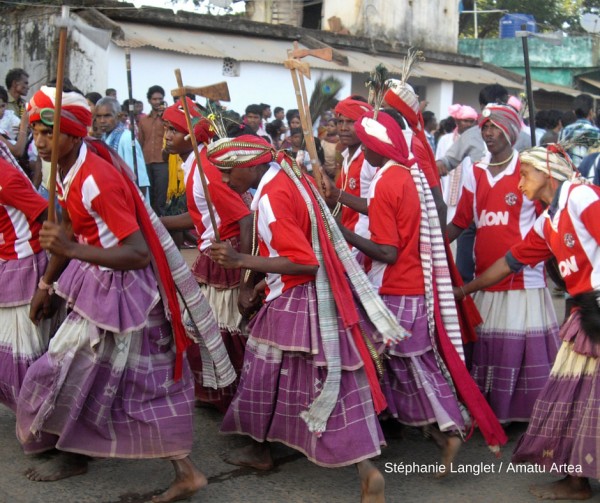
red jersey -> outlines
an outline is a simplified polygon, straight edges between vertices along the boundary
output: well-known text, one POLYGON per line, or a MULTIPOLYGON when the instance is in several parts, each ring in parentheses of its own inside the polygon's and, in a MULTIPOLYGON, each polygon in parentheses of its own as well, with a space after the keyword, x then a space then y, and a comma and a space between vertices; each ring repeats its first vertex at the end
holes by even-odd
MULTIPOLYGON (((294 183, 277 164, 271 164, 270 168, 263 177, 258 187, 252 203, 252 210, 257 211, 257 224, 259 252, 261 257, 285 257, 294 263, 308 265, 319 265, 312 247, 311 225, 307 207, 305 202, 294 183)), ((315 275, 292 275, 268 273, 266 277, 267 287, 266 292, 268 301, 277 297, 287 290, 293 287, 315 279, 315 275)))
POLYGON ((0 260, 4 261, 25 258, 41 251, 41 247, 39 243, 39 231, 42 225, 36 220, 48 206, 47 201, 36 192, 31 182, 24 173, 8 162, 0 159, 0 260))
POLYGON ((522 242, 515 244, 511 249, 514 258, 524 264, 533 264, 549 258, 553 255, 556 257, 561 275, 564 279, 568 293, 574 295, 600 289, 600 188, 592 185, 582 185, 563 182, 558 202, 558 210, 552 219, 546 210, 537 220, 533 228, 522 242))
POLYGON ((83 143, 77 160, 66 176, 64 180, 57 179, 57 187, 60 203, 67 211, 71 220, 75 237, 79 243, 106 248, 115 246, 139 229, 133 197, 126 182, 113 166, 95 154, 88 151, 87 146, 83 143))
POLYGON ((393 246, 399 251, 395 264, 388 264, 374 260, 371 269, 368 273, 369 278, 380 294, 399 295, 417 295, 424 294, 424 278, 419 249, 421 208, 417 191, 410 171, 406 168, 390 162, 380 169, 371 185, 369 196, 369 228, 372 241, 378 244, 393 246))
MULTIPOLYGON (((351 159, 349 156, 349 150, 347 149, 342 153, 343 157, 342 169, 336 183, 337 187, 354 196, 366 199, 368 196, 370 184, 376 172, 376 168, 372 166, 364 159, 364 155, 360 147, 356 149, 351 159)), ((363 237, 368 238, 369 234, 368 228, 369 226, 367 215, 363 215, 345 206, 342 209, 341 221, 343 226, 363 237)))
MULTIPOLYGON (((251 213, 240 196, 225 184, 222 180, 222 176, 218 169, 208 160, 205 147, 200 152, 202 167, 206 177, 206 181, 212 203, 215 220, 219 230, 220 238, 224 240, 240 235, 239 221, 251 213)), ((196 230, 199 236, 198 245, 199 250, 202 251, 209 247, 215 233, 211 222, 200 173, 197 167, 195 157, 192 153, 186 160, 186 164, 191 163, 191 170, 185 169, 186 175, 186 196, 188 209, 196 230)))
MULTIPOLYGON (((491 154, 487 153, 483 160, 471 166, 466 166, 463 175, 464 185, 453 222, 457 226, 464 229, 474 220, 476 225, 476 237, 474 251, 476 276, 482 273, 501 257, 515 244, 523 240, 536 221, 537 206, 523 196, 518 188, 519 176, 519 166, 518 155, 516 151, 513 159, 505 169, 494 177, 487 168, 491 154)), ((542 262, 532 267, 524 268, 521 272, 509 276, 486 291, 496 291, 514 290, 546 287, 542 262)))

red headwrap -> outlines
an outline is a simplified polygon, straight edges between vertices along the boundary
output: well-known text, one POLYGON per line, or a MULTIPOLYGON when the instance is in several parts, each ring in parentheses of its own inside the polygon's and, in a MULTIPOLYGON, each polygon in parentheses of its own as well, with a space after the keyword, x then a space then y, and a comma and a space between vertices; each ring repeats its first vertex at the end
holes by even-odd
POLYGON ((407 120, 411 128, 416 134, 416 129, 422 129, 422 117, 419 106, 419 100, 413 88, 408 83, 395 79, 387 80, 388 88, 384 96, 384 101, 391 107, 401 113, 403 117, 407 120))
POLYGON ((272 162, 275 158, 276 152, 271 144, 263 138, 253 135, 242 135, 236 138, 224 138, 212 143, 208 147, 208 160, 220 169, 225 170, 235 168, 249 168, 255 166, 272 162))
POLYGON ((366 113, 373 110, 373 108, 369 103, 363 102, 359 100, 355 100, 350 98, 347 98, 337 103, 334 111, 338 115, 342 115, 350 119, 355 121, 366 113))
MULTIPOLYGON (((78 137, 84 137, 88 135, 88 129, 92 122, 92 115, 89 106, 85 97, 78 93, 74 92, 64 92, 62 98, 62 102, 60 122, 60 132, 66 134, 78 137)), ((30 123, 41 121, 51 125, 54 120, 53 114, 50 113, 48 118, 40 112, 44 109, 55 110, 55 101, 56 89, 52 87, 43 86, 31 99, 27 107, 30 123)))
MULTIPOLYGON (((192 122, 194 124, 194 134, 198 142, 203 143, 208 143, 215 135, 215 131, 210 122, 202 114, 199 110, 197 105, 189 98, 185 97, 192 122)), ((189 132, 183 107, 179 99, 179 101, 165 109, 162 116, 163 120, 171 123, 175 129, 182 133, 188 134, 189 132)))
POLYGON ((391 159, 405 166, 409 166, 415 162, 413 159, 409 161, 409 150, 402 130, 398 124, 390 115, 379 111, 376 121, 373 117, 375 112, 368 112, 355 122, 354 128, 359 139, 364 146, 386 158, 391 159))

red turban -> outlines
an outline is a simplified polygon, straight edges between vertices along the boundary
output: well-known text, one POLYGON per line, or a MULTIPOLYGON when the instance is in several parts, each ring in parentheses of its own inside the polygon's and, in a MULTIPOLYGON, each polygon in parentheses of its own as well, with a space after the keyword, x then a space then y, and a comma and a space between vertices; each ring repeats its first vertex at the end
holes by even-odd
POLYGON ((208 145, 208 160, 221 170, 228 170, 234 168, 249 168, 255 166, 272 162, 275 158, 276 152, 270 143, 259 136, 251 135, 242 135, 236 138, 224 138, 212 143, 208 145))
POLYGON ((356 121, 358 119, 366 113, 373 110, 373 108, 369 103, 363 102, 359 100, 355 100, 350 98, 347 98, 337 103, 334 111, 337 115, 341 115, 349 118, 356 121))
POLYGON ((398 123, 388 114, 384 112, 379 112, 376 120, 373 118, 374 112, 369 112, 356 121, 354 126, 357 136, 365 147, 385 157, 406 166, 410 166, 414 163, 414 159, 409 161, 410 153, 402 130, 398 123))
POLYGON ((396 79, 390 79, 385 82, 389 85, 384 97, 384 101, 391 107, 400 112, 407 121, 412 129, 423 129, 420 127, 422 120, 419 105, 419 100, 413 88, 409 84, 396 79))
MULTIPOLYGON (((77 92, 63 92, 60 122, 60 132, 69 135, 79 137, 84 137, 88 135, 88 129, 92 122, 92 115, 89 106, 85 97, 77 92)), ((55 101, 56 89, 52 87, 43 86, 31 99, 28 105, 29 119, 30 123, 41 121, 48 125, 52 125, 54 121, 54 113, 41 112, 45 109, 53 111, 55 108, 55 101)))
MULTIPOLYGON (((198 142, 203 143, 208 143, 214 137, 216 133, 209 120, 206 119, 199 110, 197 105, 189 98, 185 97, 192 122, 194 125, 194 134, 198 142)), ((170 122, 177 131, 186 134, 190 133, 189 132, 183 107, 179 99, 179 101, 165 109, 162 116, 163 120, 170 122)))
POLYGON ((478 125, 482 127, 489 121, 496 126, 501 129, 510 145, 514 145, 517 139, 521 129, 521 123, 520 118, 516 110, 510 106, 499 104, 488 104, 482 112, 482 116, 478 125))

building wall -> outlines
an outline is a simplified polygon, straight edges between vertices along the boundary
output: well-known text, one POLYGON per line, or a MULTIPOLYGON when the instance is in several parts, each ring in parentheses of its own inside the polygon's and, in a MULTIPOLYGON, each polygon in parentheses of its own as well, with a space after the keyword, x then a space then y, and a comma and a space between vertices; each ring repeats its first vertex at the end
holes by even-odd
POLYGON ((322 13, 323 19, 322 25, 324 29, 328 29, 328 19, 334 15, 341 19, 343 26, 349 30, 351 34, 384 39, 410 45, 420 49, 432 49, 453 52, 457 51, 459 17, 458 8, 458 0, 439 0, 435 2, 429 2, 413 0, 324 0, 322 13))
MULTIPOLYGON (((600 64, 600 43, 598 37, 586 36, 579 37, 563 37, 561 45, 557 46, 539 38, 528 38, 528 49, 532 78, 544 82, 571 87, 575 75, 595 70, 600 64)), ((522 38, 507 38, 505 39, 460 39, 459 44, 459 53, 479 58, 486 62, 524 75, 524 60, 522 38)))
MULTIPOLYGON (((173 101, 169 92, 177 86, 174 74, 174 68, 180 68, 184 84, 196 87, 208 85, 223 81, 227 82, 232 102, 222 104, 243 115, 246 105, 254 103, 268 103, 273 108, 279 105, 285 109, 297 108, 294 90, 289 70, 282 66, 263 63, 241 62, 239 77, 225 77, 222 73, 222 60, 188 55, 170 52, 162 52, 148 47, 131 50, 132 84, 134 98, 144 102, 146 113, 150 108, 146 98, 147 89, 155 84, 163 87, 168 95, 167 100, 170 105, 173 101)), ((109 55, 107 71, 109 78, 106 86, 117 89, 118 100, 123 101, 127 96, 127 87, 124 50, 111 44, 109 55)), ((309 96, 314 87, 314 82, 322 75, 327 76, 332 74, 345 84, 338 96, 345 97, 351 93, 352 75, 341 72, 323 72, 312 70, 312 79, 305 82, 309 96)))

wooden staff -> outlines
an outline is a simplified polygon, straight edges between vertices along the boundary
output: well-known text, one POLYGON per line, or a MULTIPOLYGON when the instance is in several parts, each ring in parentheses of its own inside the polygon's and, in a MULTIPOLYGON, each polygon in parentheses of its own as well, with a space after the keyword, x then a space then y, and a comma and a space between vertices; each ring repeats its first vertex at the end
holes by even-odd
POLYGON ((333 56, 333 52, 331 48, 318 49, 312 50, 298 48, 298 43, 294 41, 294 49, 288 52, 288 59, 284 62, 284 66, 290 70, 295 92, 306 148, 309 154, 317 187, 321 192, 321 164, 318 158, 313 132, 313 122, 311 117, 305 85, 304 81, 304 77, 310 78, 310 68, 308 63, 299 60, 306 56, 311 56, 332 62, 333 56))
POLYGON ((136 182, 139 187, 138 173, 137 156, 136 147, 135 128, 134 105, 132 91, 132 83, 131 60, 128 46, 125 50, 127 79, 128 91, 128 112, 130 124, 131 140, 132 153, 133 155, 134 173, 136 178, 136 182))
POLYGON ((69 6, 62 6, 62 13, 60 21, 58 53, 56 79, 54 108, 53 129, 50 175, 48 186, 49 197, 48 204, 48 220, 51 222, 56 222, 56 212, 55 208, 56 190, 56 180, 59 150, 60 130, 60 119, 62 107, 62 102, 64 71, 67 43, 69 12, 69 6))
POLYGON ((186 90, 183 83, 180 69, 176 69, 175 74, 179 91, 179 96, 184 112, 192 146, 200 176, 209 214, 210 220, 214 231, 215 241, 220 243, 220 238, 212 203, 205 174, 200 161, 200 155, 197 141, 195 135, 190 113, 188 107, 186 96, 186 90))

